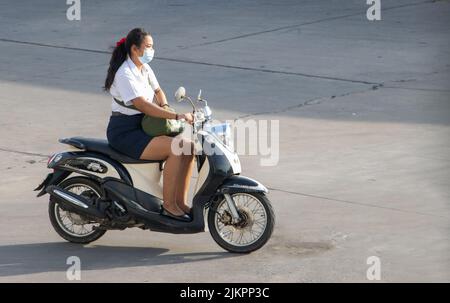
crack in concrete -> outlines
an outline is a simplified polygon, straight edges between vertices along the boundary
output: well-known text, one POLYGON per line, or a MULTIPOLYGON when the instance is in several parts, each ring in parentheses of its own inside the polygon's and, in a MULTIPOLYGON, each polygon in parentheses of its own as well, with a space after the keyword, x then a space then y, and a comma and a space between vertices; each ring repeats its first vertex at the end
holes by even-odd
MULTIPOLYGON (((371 84, 379 84, 375 82, 373 82, 344 78, 323 75, 307 74, 309 73, 292 72, 276 70, 257 68, 240 66, 223 64, 212 63, 192 60, 171 58, 165 57, 155 57, 155 60, 158 60, 172 62, 183 63, 200 65, 233 69, 249 71, 261 72, 279 74, 298 76, 302 77, 323 79, 327 80, 348 82, 352 83, 371 84)), ((108 54, 112 53, 108 51, 94 50, 90 49, 60 46, 48 44, 31 42, 8 39, 0 38, 0 42, 5 42, 29 45, 44 47, 63 49, 88 52, 95 53, 108 54)))
POLYGON ((96 64, 88 65, 81 67, 66 69, 61 71, 57 71, 39 74, 29 75, 31 76, 20 77, 10 80, 7 81, 9 82, 16 82, 29 81, 35 79, 35 78, 44 77, 55 75, 59 75, 76 71, 80 71, 94 67, 107 66, 106 62, 103 64, 96 64))
POLYGON ((314 105, 320 104, 326 101, 351 95, 355 94, 368 92, 383 87, 383 84, 377 84, 372 86, 372 87, 368 89, 348 92, 338 95, 333 95, 328 97, 324 97, 314 98, 307 100, 299 104, 293 105, 281 109, 271 110, 273 111, 258 112, 242 115, 233 120, 235 121, 240 119, 247 118, 253 116, 271 114, 275 114, 289 111, 290 110, 297 109, 305 106, 314 105))
POLYGON ((90 49, 73 47, 55 45, 35 42, 23 41, 11 39, 4 38, 0 38, 0 42, 4 42, 21 44, 28 45, 36 46, 53 48, 70 50, 88 52, 92 53, 107 54, 111 54, 112 52, 101 50, 90 49))
MULTIPOLYGON (((408 87, 394 86, 385 85, 386 82, 382 82, 380 83, 364 83, 367 84, 373 84, 370 89, 354 91, 345 93, 338 95, 333 95, 328 97, 324 97, 314 98, 307 100, 299 104, 293 105, 280 109, 270 111, 250 113, 237 117, 234 121, 241 119, 259 115, 274 114, 285 112, 291 110, 300 108, 304 106, 320 104, 324 102, 332 99, 339 98, 355 94, 368 92, 382 88, 394 89, 415 90, 420 91, 441 92, 445 93, 450 92, 450 90, 445 89, 417 88, 408 87)), ((387 82, 393 83, 402 82, 400 83, 411 81, 417 79, 402 79, 398 80, 392 80, 387 82)))
POLYGON ((359 15, 363 12, 359 12, 345 15, 338 16, 312 21, 291 25, 279 27, 272 29, 261 31, 245 34, 233 37, 217 40, 196 44, 188 45, 190 46, 180 47, 180 49, 187 49, 200 46, 204 46, 221 43, 239 39, 250 37, 263 34, 276 32, 283 30, 291 29, 303 26, 329 21, 341 19, 359 15))
POLYGON ((0 148, 0 151, 15 153, 26 155, 35 156, 44 157, 42 158, 47 158, 51 155, 47 155, 39 153, 27 152, 21 151, 10 149, 4 148, 0 148))
POLYGON ((407 90, 422 91, 437 92, 441 92, 446 93, 450 92, 450 90, 448 89, 437 89, 427 88, 423 88, 415 87, 417 88, 410 87, 392 86, 383 86, 384 88, 395 89, 402 89, 407 90))
POLYGON ((377 208, 382 209, 396 211, 406 213, 411 213, 420 215, 440 218, 449 219, 448 217, 432 214, 414 211, 401 209, 397 208, 382 206, 372 204, 353 201, 333 198, 317 195, 304 193, 285 190, 281 189, 273 188, 268 187, 269 190, 277 191, 290 194, 297 195, 314 198, 320 199, 349 204, 367 207, 377 208))
POLYGON ((365 84, 372 85, 376 85, 381 83, 373 82, 338 77, 319 75, 311 74, 296 72, 292 72, 268 69, 247 67, 231 65, 211 63, 191 60, 178 59, 159 57, 160 58, 155 58, 163 61, 167 61, 185 63, 195 64, 209 66, 226 68, 250 71, 279 74, 298 76, 302 77, 311 78, 315 78, 336 81, 341 81, 345 82, 365 84))
MULTIPOLYGON (((282 30, 291 29, 307 25, 316 24, 324 22, 336 20, 343 19, 350 17, 359 16, 366 13, 366 10, 362 11, 359 11, 355 13, 326 18, 321 19, 307 22, 300 23, 292 25, 284 26, 262 31, 255 32, 217 40, 192 45, 184 47, 181 47, 181 49, 187 49, 199 46, 203 46, 221 43, 239 39, 255 36, 263 34, 276 32, 282 30)), ((419 2, 388 7, 382 9, 383 12, 395 9, 412 6, 423 5, 421 4, 432 3, 436 0, 428 0, 419 2)))

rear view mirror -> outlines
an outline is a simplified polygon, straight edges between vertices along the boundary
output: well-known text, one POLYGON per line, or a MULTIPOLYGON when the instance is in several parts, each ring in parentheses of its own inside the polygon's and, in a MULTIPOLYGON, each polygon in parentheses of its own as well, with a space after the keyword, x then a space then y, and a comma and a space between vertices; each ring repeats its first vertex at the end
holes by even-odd
POLYGON ((184 87, 180 87, 176 90, 175 94, 175 97, 176 101, 181 102, 184 98, 185 100, 186 92, 184 87))

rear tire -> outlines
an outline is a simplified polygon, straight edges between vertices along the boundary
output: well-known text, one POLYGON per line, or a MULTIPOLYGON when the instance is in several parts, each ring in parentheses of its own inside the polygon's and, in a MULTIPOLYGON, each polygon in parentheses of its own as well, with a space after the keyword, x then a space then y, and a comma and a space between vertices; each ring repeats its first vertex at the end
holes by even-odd
MULTIPOLYGON (((230 252, 237 253, 250 253, 264 246, 271 236, 275 225, 275 215, 271 204, 268 198, 262 193, 236 193, 231 195, 234 199, 239 212, 248 213, 244 216, 249 217, 247 225, 238 226, 228 225, 221 223, 223 219, 223 214, 226 213, 228 208, 224 196, 213 203, 208 213, 208 227, 212 237, 219 246, 230 252), (238 238, 242 232, 250 232, 250 240, 248 244, 244 243, 233 242, 233 234, 229 240, 225 235, 236 232, 238 238), (244 200, 247 200, 261 208, 253 216, 249 210, 251 207, 246 208, 245 205, 251 203, 244 200), (253 233, 253 226, 258 226, 264 226, 254 239, 252 239, 253 233), (218 230, 220 224, 229 229, 228 231, 218 230), (258 212, 261 218, 255 217, 258 212), (260 220, 265 217, 262 224, 260 220), (242 203, 238 201, 244 201, 242 203)), ((229 214, 224 215, 229 217, 229 214)))
MULTIPOLYGON (((75 243, 86 244, 97 240, 105 234, 106 230, 92 229, 90 232, 88 229, 86 234, 78 234, 66 227, 64 221, 61 217, 61 212, 65 212, 69 221, 72 222, 72 217, 76 219, 79 223, 88 222, 88 220, 79 215, 72 212, 62 210, 56 202, 50 197, 48 212, 49 210, 49 217, 52 225, 55 230, 61 237, 70 242, 75 243)), ((73 177, 63 181, 57 186, 70 191, 77 186, 80 188, 86 188, 86 190, 80 194, 86 196, 87 194, 91 195, 100 196, 101 190, 100 186, 95 182, 88 178, 84 177, 73 177)), ((80 225, 84 227, 82 224, 72 224, 75 225, 80 225)), ((93 223, 85 223, 89 225, 93 223)))

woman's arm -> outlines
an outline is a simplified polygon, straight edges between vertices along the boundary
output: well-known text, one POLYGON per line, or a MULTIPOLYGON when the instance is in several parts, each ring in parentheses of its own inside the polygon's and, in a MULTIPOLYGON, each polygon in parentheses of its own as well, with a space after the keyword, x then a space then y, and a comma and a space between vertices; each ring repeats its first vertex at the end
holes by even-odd
POLYGON ((133 99, 133 105, 140 111, 145 114, 156 117, 170 119, 176 119, 176 114, 172 112, 166 110, 152 103, 147 101, 145 98, 141 97, 136 97, 138 98, 133 99))
POLYGON ((160 107, 163 107, 164 105, 168 105, 167 99, 165 94, 163 90, 161 88, 157 88, 159 89, 155 90, 154 100, 153 101, 157 103, 160 107))
POLYGON ((141 112, 150 116, 168 119, 185 119, 188 123, 192 123, 193 119, 193 115, 189 113, 181 114, 177 114, 170 111, 165 110, 165 109, 147 101, 144 97, 138 97, 132 100, 134 105, 141 112))

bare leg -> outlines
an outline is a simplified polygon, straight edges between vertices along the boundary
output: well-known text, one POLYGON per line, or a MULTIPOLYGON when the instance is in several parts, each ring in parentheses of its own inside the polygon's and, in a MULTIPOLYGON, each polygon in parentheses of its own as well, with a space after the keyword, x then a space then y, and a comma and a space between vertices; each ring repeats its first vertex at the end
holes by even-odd
POLYGON ((175 200, 178 207, 186 213, 190 213, 190 208, 187 204, 187 200, 189 188, 190 180, 191 179, 194 155, 194 149, 192 141, 187 139, 178 137, 173 140, 181 140, 178 144, 186 153, 180 155, 182 158, 180 167, 177 176, 177 186, 175 194, 175 200))
POLYGON ((171 213, 175 215, 183 215, 184 213, 177 205, 175 196, 178 186, 179 186, 177 174, 183 160, 182 156, 178 156, 172 153, 171 146, 172 138, 165 136, 160 136, 152 139, 148 145, 144 150, 140 158, 150 160, 166 160, 163 173, 163 192, 164 208, 171 213))
POLYGON ((194 156, 185 155, 183 156, 182 165, 179 172, 177 181, 176 181, 178 185, 175 197, 175 200, 179 208, 186 213, 190 213, 190 208, 187 204, 188 193, 192 172, 194 161, 194 156))

